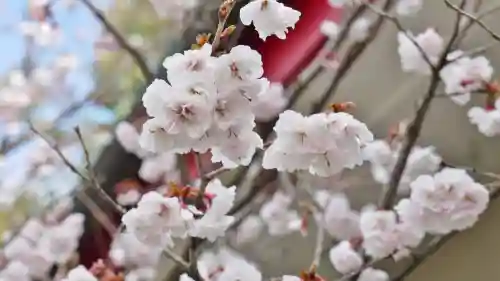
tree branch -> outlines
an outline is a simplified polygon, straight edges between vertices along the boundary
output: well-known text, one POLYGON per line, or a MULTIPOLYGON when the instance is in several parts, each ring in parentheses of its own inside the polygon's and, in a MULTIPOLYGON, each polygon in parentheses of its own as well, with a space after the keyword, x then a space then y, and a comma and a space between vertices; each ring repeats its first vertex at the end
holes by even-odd
POLYGON ((151 83, 154 79, 154 76, 147 64, 145 59, 140 52, 129 43, 122 35, 115 26, 108 21, 103 12, 96 7, 90 0, 80 0, 89 10, 94 16, 113 37, 118 45, 130 55, 136 64, 139 68, 147 84, 151 83))
POLYGON ((89 178, 92 184, 91 186, 97 191, 101 198, 105 201, 117 211, 122 215, 126 212, 125 209, 115 202, 104 190, 101 186, 99 181, 92 166, 91 160, 90 159, 90 155, 88 150, 83 139, 80 129, 76 126, 75 131, 85 155, 86 167, 89 178))
POLYGON ((477 24, 488 33, 494 39, 500 41, 500 36, 496 33, 482 21, 477 17, 471 14, 464 10, 463 11, 463 7, 460 7, 450 2, 450 0, 444 0, 446 5, 450 8, 454 10, 458 13, 466 17, 472 21, 473 22, 477 24))
MULTIPOLYGON (((363 41, 354 43, 347 52, 345 56, 342 60, 338 68, 332 81, 316 103, 314 103, 312 108, 312 112, 317 112, 321 111, 324 106, 328 101, 335 93, 341 82, 344 77, 367 47, 373 42, 375 38, 383 24, 383 17, 379 17, 370 29, 370 33, 363 41)), ((395 0, 387 0, 384 5, 383 10, 389 10, 393 5, 395 0)), ((366 3, 362 7, 368 7, 366 3)))
MULTIPOLYGON (((436 94, 436 90, 440 82, 439 72, 447 62, 446 58, 452 47, 459 33, 459 27, 461 16, 458 12, 457 16, 452 34, 447 44, 444 49, 436 66, 432 68, 431 81, 424 99, 418 109, 414 118, 408 127, 403 145, 392 173, 385 192, 383 192, 379 205, 382 209, 390 209, 396 200, 397 192, 403 173, 406 167, 408 158, 420 134, 426 116, 430 107, 432 101, 436 94)), ((461 6, 465 5, 465 0, 462 0, 461 6)))

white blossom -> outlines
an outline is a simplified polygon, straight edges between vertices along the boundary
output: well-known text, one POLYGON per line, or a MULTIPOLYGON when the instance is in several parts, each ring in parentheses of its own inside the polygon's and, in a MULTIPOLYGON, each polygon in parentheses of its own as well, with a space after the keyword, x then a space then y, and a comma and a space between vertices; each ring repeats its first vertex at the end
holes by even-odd
POLYGON ((263 167, 267 169, 276 169, 282 171, 308 170, 312 174, 327 177, 338 173, 345 168, 351 169, 358 165, 362 164, 361 145, 373 140, 372 134, 365 125, 347 113, 321 113, 305 117, 294 111, 288 110, 280 114, 279 119, 274 128, 277 134, 277 138, 266 152, 264 156, 263 167))
POLYGON ((452 100, 459 105, 463 105, 469 102, 471 93, 484 88, 486 83, 490 81, 493 74, 493 69, 488 59, 482 56, 473 58, 466 57, 460 58, 444 67, 440 72, 440 76, 445 84, 445 93, 449 95, 452 100))
POLYGON ((182 209, 178 198, 167 198, 156 192, 152 191, 143 195, 136 208, 130 210, 121 218, 128 231, 137 236, 138 240, 148 245, 160 244, 161 245, 172 245, 171 237, 186 237, 190 222, 193 220, 193 216, 189 211, 182 209))
POLYGON ((169 177, 175 176, 176 168, 176 156, 172 153, 167 152, 161 153, 155 156, 145 158, 142 162, 138 173, 140 178, 151 183, 161 182, 159 181, 166 180, 174 181, 177 179, 175 177, 169 179, 169 177))
POLYGON ((46 230, 45 227, 40 220, 33 218, 27 221, 23 226, 19 234, 21 236, 33 242, 37 242, 44 232, 46 230))
POLYGON ((396 13, 401 16, 411 16, 417 14, 422 8, 423 4, 423 0, 398 0, 397 4, 396 5, 396 13))
POLYGON ((254 114, 257 121, 268 121, 275 117, 283 110, 286 105, 288 101, 287 97, 284 94, 284 90, 282 85, 278 83, 270 83, 269 87, 265 87, 258 95, 254 102, 252 100, 252 111, 254 114))
POLYGON ((204 44, 199 50, 186 50, 183 54, 177 53, 164 59, 163 65, 167 71, 167 80, 173 85, 185 85, 193 82, 201 82, 212 75, 215 65, 215 58, 211 56, 212 48, 211 44, 204 44))
MULTIPOLYGON (((393 169, 396 164, 401 146, 400 144, 395 145, 391 144, 384 140, 376 140, 367 144, 366 144, 362 151, 364 159, 371 163, 371 172, 374 180, 382 184, 386 184, 388 183, 393 169)), ((435 152, 435 148, 431 146, 425 147, 414 146, 408 158, 406 166, 399 184, 398 193, 408 193, 409 189, 409 184, 419 176, 429 174, 436 172, 439 168, 442 160, 440 156, 435 152)))
POLYGON ((434 29, 430 28, 424 32, 416 36, 409 32, 408 33, 398 32, 398 40, 399 44, 398 51, 400 58, 403 71, 408 72, 413 72, 421 74, 430 74, 431 70, 429 65, 422 54, 421 50, 424 52, 431 63, 436 64, 444 44, 443 39, 434 29), (420 49, 413 43, 420 45, 420 49), (414 38, 414 42, 410 39, 410 38, 414 38))
POLYGON ((135 128, 132 124, 126 121, 122 121, 116 126, 115 131, 116 137, 118 141, 121 145, 127 152, 135 154, 141 158, 146 153, 142 149, 139 144, 139 134, 135 128))
POLYGON ((260 217, 256 215, 251 215, 246 217, 238 227, 236 233, 236 244, 241 245, 251 242, 255 241, 259 236, 264 227, 264 223, 260 217))
POLYGON ((491 137, 500 134, 500 98, 495 103, 495 109, 485 109, 481 107, 473 107, 468 111, 468 115, 470 122, 478 127, 479 132, 489 137, 491 137))
POLYGON ((139 241, 136 236, 128 232, 122 232, 116 236, 111 245, 109 255, 114 264, 129 267, 148 267, 157 265, 160 258, 162 249, 155 246, 149 246, 139 241))
POLYGON ((152 281, 156 276, 156 269, 152 267, 139 267, 141 268, 136 268, 128 272, 125 277, 125 281, 147 281, 151 280, 152 281))
POLYGON ((221 162, 225 168, 233 168, 239 165, 248 165, 256 150, 263 146, 262 139, 252 130, 255 126, 255 118, 251 104, 267 86, 268 81, 262 78, 263 72, 262 59, 259 53, 246 46, 236 46, 227 54, 216 57, 211 56, 211 46, 205 43, 200 50, 190 50, 180 54, 176 54, 165 59, 164 66, 167 70, 169 83, 162 80, 155 80, 148 88, 143 97, 143 103, 149 116, 154 117, 144 123, 139 142, 143 149, 154 152, 187 153, 193 150, 200 153, 204 153, 211 149, 213 162, 221 162))
POLYGON ((275 0, 254 0, 240 9, 240 18, 242 23, 247 26, 253 23, 261 39, 264 40, 269 36, 274 35, 281 39, 285 39, 288 28, 294 28, 300 17, 301 13, 275 0))
POLYGON ((365 269, 360 273, 360 274, 357 280, 358 281, 390 281, 388 273, 382 270, 376 269, 370 267, 365 269))
POLYGON ((476 182, 463 170, 450 168, 446 168, 432 176, 426 175, 418 177, 411 185, 411 195, 409 199, 404 199, 400 201, 396 208, 402 220, 412 225, 417 226, 427 232, 434 234, 446 234, 455 230, 463 230, 473 226, 478 219, 478 217, 486 208, 489 201, 489 194, 486 188, 482 185, 476 182))
POLYGON ((158 16, 162 19, 181 20, 186 12, 194 8, 199 4, 199 0, 149 0, 158 16))
POLYGON ((29 275, 29 269, 26 265, 21 262, 17 261, 12 261, 7 264, 7 265, 0 273, 0 279, 7 281, 30 281, 31 279, 29 275))
MULTIPOLYGON (((198 259, 197 265, 200 274, 203 279, 209 281, 229 281, 233 280, 248 281, 262 281, 262 275, 258 268, 237 253, 227 248, 222 248, 215 252, 203 252, 198 259)), ((187 281, 189 279, 183 279, 187 281)))
POLYGON ((348 198, 343 194, 332 194, 321 192, 322 193, 315 192, 315 198, 317 202, 319 198, 324 201, 322 205, 324 209, 323 215, 320 219, 320 225, 322 225, 329 234, 339 239, 346 240, 354 237, 358 237, 361 233, 359 227, 359 214, 355 211, 351 209, 348 198))
POLYGON ((82 265, 80 265, 68 271, 67 277, 62 280, 67 281, 97 281, 98 279, 89 271, 82 265))
POLYGON ((368 37, 370 28, 372 24, 372 23, 369 19, 365 18, 358 18, 353 24, 348 34, 350 40, 357 42, 359 42, 363 41, 368 37))
POLYGON ((360 254, 355 251, 352 247, 351 243, 348 241, 342 241, 332 248, 329 252, 329 257, 330 261, 336 270, 340 273, 345 274, 352 273, 358 271, 362 267, 363 263, 363 259, 360 254))
POLYGON ((321 23, 320 28, 321 33, 328 37, 328 38, 332 40, 336 40, 339 34, 340 30, 339 26, 333 21, 329 20, 325 20, 321 23))
POLYGON ((134 205, 140 200, 141 194, 137 189, 130 189, 124 192, 117 193, 116 198, 117 203, 123 206, 130 206, 134 205))
POLYGON ((352 0, 328 0, 329 5, 334 8, 339 8, 343 7, 343 6, 351 1, 352 0))
POLYGON ((236 194, 236 187, 234 186, 227 188, 218 179, 214 179, 207 185, 205 194, 213 198, 208 209, 201 219, 196 220, 189 231, 190 235, 206 239, 213 242, 219 237, 224 236, 226 231, 234 220, 234 217, 226 215, 233 205, 236 194))
POLYGON ((363 238, 363 247, 365 250, 366 254, 376 259, 380 258, 384 258, 398 251, 403 250, 409 247, 412 248, 417 247, 420 243, 424 236, 423 230, 419 227, 405 221, 399 223, 396 217, 396 213, 392 211, 378 211, 368 210, 361 213, 360 226, 363 238))
POLYGON ((265 203, 262 207, 260 211, 260 216, 267 226, 270 236, 281 236, 289 234, 296 231, 300 230, 301 224, 301 219, 298 213, 294 210, 290 209, 293 197, 288 194, 278 191, 273 196, 271 200, 265 203))

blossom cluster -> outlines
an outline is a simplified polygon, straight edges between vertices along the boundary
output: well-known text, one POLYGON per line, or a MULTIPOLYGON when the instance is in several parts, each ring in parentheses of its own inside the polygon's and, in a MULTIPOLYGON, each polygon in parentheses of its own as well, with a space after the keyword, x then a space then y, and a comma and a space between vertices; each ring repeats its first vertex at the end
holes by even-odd
POLYGON ((176 169, 176 161, 175 154, 169 151, 157 153, 154 153, 147 151, 140 146, 140 135, 134 125, 126 121, 122 121, 115 127, 115 134, 118 141, 127 152, 135 155, 142 160, 141 162, 141 166, 138 173, 140 178, 148 182, 152 183, 174 181, 178 181, 178 173, 176 169))
POLYGON ((172 238, 184 238, 188 236, 204 238, 213 241, 222 236, 233 221, 234 217, 226 215, 232 206, 235 196, 235 187, 225 188, 219 180, 215 179, 208 184, 202 198, 203 202, 202 206, 196 204, 198 195, 194 196, 195 202, 190 204, 189 199, 190 193, 200 192, 197 190, 187 190, 186 194, 181 196, 170 196, 161 194, 155 191, 148 192, 142 196, 136 207, 130 210, 122 217, 122 221, 128 232, 132 233, 138 240, 147 245, 152 245, 173 246, 173 242, 172 238))
POLYGON ((490 137, 497 135, 500 135, 500 99, 497 99, 495 103, 493 108, 489 108, 485 109, 486 108, 476 106, 471 108, 468 112, 468 117, 470 118, 470 122, 478 127, 478 130, 483 134, 490 137))
MULTIPOLYGON (((396 164, 402 144, 394 141, 390 142, 383 140, 376 140, 367 144, 366 144, 362 151, 364 159, 370 162, 371 166, 371 172, 374 180, 382 184, 386 184, 389 182, 390 176, 396 164)), ((441 157, 435 152, 435 148, 431 146, 425 147, 414 146, 408 158, 404 172, 400 181, 398 191, 401 193, 408 193, 409 189, 409 184, 419 176, 422 175, 432 174, 438 170, 442 161, 441 157)))
POLYGON ((274 129, 277 136, 274 142, 265 152, 263 163, 263 167, 267 169, 275 169, 282 171, 308 170, 311 174, 326 177, 336 174, 347 168, 353 169, 356 165, 361 165, 363 161, 361 150, 362 145, 373 140, 373 135, 368 129, 365 124, 357 120, 351 115, 345 112, 333 113, 320 113, 305 117, 299 113, 289 110, 280 114, 274 129))
MULTIPOLYGON (((61 208, 53 210, 57 213, 50 212, 44 219, 38 219, 32 218, 27 221, 20 230, 18 234, 10 239, 3 249, 3 255, 9 263, 6 266, 0 273, 0 277, 4 280, 30 280, 46 277, 53 264, 64 264, 72 260, 77 249, 80 238, 83 232, 84 215, 77 213, 72 213, 61 219, 59 212, 61 208)), ((64 213, 68 206, 62 206, 64 213)))
POLYGON ((167 58, 164 63, 170 84, 162 80, 155 80, 148 88, 143 97, 143 103, 149 116, 154 117, 145 123, 140 140, 142 147, 150 151, 159 152, 169 151, 179 153, 186 153, 192 150, 201 153, 211 149, 213 162, 221 161, 225 167, 232 167, 249 164, 255 150, 263 145, 262 141, 258 134, 253 131, 255 125, 254 116, 251 109, 251 103, 266 84, 267 80, 261 78, 263 73, 261 55, 246 46, 235 46, 230 53, 216 58, 211 55, 212 49, 211 44, 205 44, 200 50, 188 50, 183 54, 177 54, 167 58))
POLYGON ((410 198, 402 199, 396 207, 400 219, 426 232, 433 234, 446 234, 456 230, 463 230, 468 228, 475 224, 479 216, 486 208, 489 201, 489 192, 484 186, 474 181, 464 170, 451 168, 446 168, 432 176, 428 175, 423 175, 417 178, 411 185, 411 193, 410 198))

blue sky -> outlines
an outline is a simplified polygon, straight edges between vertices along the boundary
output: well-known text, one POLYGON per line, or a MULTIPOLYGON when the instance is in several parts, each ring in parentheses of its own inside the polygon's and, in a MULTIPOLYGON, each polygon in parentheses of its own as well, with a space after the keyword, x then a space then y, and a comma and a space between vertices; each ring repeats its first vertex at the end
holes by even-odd
MULTIPOLYGON (((69 75, 68 79, 72 91, 71 96, 65 103, 53 102, 44 104, 37 112, 38 116, 51 119, 56 116, 73 101, 84 99, 92 90, 94 86, 91 70, 94 59, 93 41, 98 38, 101 32, 99 24, 85 7, 79 4, 73 9, 68 10, 63 4, 59 3, 54 6, 55 18, 60 27, 62 36, 60 44, 46 48, 36 47, 36 65, 43 66, 49 64, 58 54, 67 53, 76 55, 79 59, 81 67, 69 75)), ((18 25, 23 19, 29 0, 0 0, 0 44, 1 48, 0 57, 0 72, 3 77, 11 70, 19 67, 25 50, 23 38, 19 32, 18 25)), ((5 157, 5 164, 0 167, 0 180, 15 183, 25 176, 27 165, 26 158, 30 153, 31 144, 19 148, 5 157)), ((73 127, 83 122, 111 123, 115 121, 111 111, 97 106, 87 106, 66 122, 67 127, 73 127)), ((68 180, 75 181, 65 172, 59 175, 56 180, 49 180, 44 183, 37 183, 36 185, 43 184, 44 188, 48 188, 59 193, 65 193, 64 187, 69 188, 75 184, 69 184, 68 180)), ((76 162, 81 158, 78 149, 72 149, 75 153, 71 153, 76 162)), ((95 1, 101 8, 105 8, 106 1, 95 1)), ((0 135, 4 134, 0 130, 0 135)))

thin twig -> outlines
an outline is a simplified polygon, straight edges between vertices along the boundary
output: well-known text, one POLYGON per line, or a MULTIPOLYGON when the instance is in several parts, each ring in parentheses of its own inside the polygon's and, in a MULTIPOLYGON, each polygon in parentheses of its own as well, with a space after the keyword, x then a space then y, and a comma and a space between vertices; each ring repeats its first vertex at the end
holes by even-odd
POLYGON ((481 54, 485 52, 489 49, 497 45, 498 45, 499 41, 494 41, 484 46, 480 46, 472 49, 463 53, 452 60, 448 61, 448 63, 451 63, 456 61, 462 58, 467 57, 473 56, 481 54))
MULTIPOLYGON (((66 118, 69 117, 88 103, 93 100, 100 97, 94 97, 88 96, 82 100, 74 102, 67 107, 54 119, 50 122, 52 123, 51 128, 44 130, 44 133, 47 134, 51 131, 57 127, 57 125, 66 118)), ((5 143, 1 149, 0 154, 6 154, 12 150, 26 143, 31 140, 31 134, 26 134, 28 135, 23 136, 12 142, 5 143)))
POLYGON ((189 263, 187 262, 180 256, 171 250, 167 248, 165 248, 162 252, 163 255, 168 258, 172 260, 182 267, 186 270, 189 269, 189 263))
POLYGON ((129 43, 120 32, 106 17, 103 12, 96 7, 90 0, 80 0, 90 11, 94 16, 113 37, 118 45, 130 55, 136 64, 139 68, 145 80, 148 84, 154 80, 154 76, 147 64, 145 59, 140 52, 129 43))
POLYGON ((381 10, 375 6, 371 4, 367 4, 367 7, 375 13, 382 17, 386 18, 388 20, 394 24, 398 30, 404 34, 412 43, 418 50, 424 59, 431 69, 435 68, 434 64, 429 57, 425 51, 415 39, 411 34, 409 34, 408 30, 404 28, 398 18, 386 12, 381 10))
POLYGON ((496 33, 482 21, 475 16, 468 12, 463 10, 464 9, 450 2, 450 0, 444 0, 446 5, 450 8, 454 10, 458 13, 468 18, 472 21, 477 24, 488 33, 494 39, 500 41, 500 36, 496 33))
MULTIPOLYGON (((336 92, 336 90, 339 86, 342 80, 349 71, 360 56, 375 38, 383 24, 383 17, 379 17, 375 23, 371 26, 369 35, 361 42, 356 42, 350 47, 345 56, 340 63, 338 68, 332 81, 327 88, 320 97, 318 101, 313 104, 312 111, 314 113, 321 111, 326 104, 332 97, 336 92)), ((393 5, 395 0, 387 0, 384 5, 383 10, 389 10, 393 5)))
POLYGON ((90 159, 90 155, 86 145, 83 139, 80 129, 77 127, 74 129, 84 152, 86 164, 87 173, 89 178, 88 179, 92 184, 91 186, 97 191, 101 198, 105 201, 117 211, 121 214, 125 214, 126 210, 114 201, 104 190, 101 186, 99 181, 92 166, 91 160, 90 159))
MULTIPOLYGON (((386 189, 382 194, 379 204, 380 207, 384 209, 390 209, 396 199, 398 187, 404 171, 406 167, 408 158, 416 142, 420 135, 424 121, 430 107, 432 101, 436 94, 437 88, 440 82, 439 72, 446 63, 446 58, 454 43, 459 33, 459 25, 461 17, 457 12, 457 16, 452 34, 440 57, 436 67, 432 68, 431 81, 426 94, 416 113, 414 118, 408 126, 402 150, 400 152, 394 168, 391 174, 389 182, 386 189)), ((465 0, 462 0, 462 7, 465 3, 465 0)))
POLYGON ((216 55, 215 54, 219 46, 221 41, 221 37, 224 31, 227 20, 229 18, 230 14, 236 3, 236 1, 234 0, 225 0, 220 7, 218 12, 219 20, 214 38, 213 42, 212 43, 212 55, 216 55))
POLYGON ((49 139, 42 133, 35 128, 32 123, 29 123, 29 124, 31 131, 37 135, 49 145, 58 155, 63 162, 72 172, 78 176, 83 180, 87 182, 89 181, 86 176, 77 169, 66 157, 62 152, 58 146, 49 139))
POLYGON ((464 170, 468 172, 484 176, 489 177, 493 179, 500 180, 500 175, 495 173, 489 172, 484 172, 480 171, 476 168, 472 167, 461 167, 453 165, 443 161, 441 164, 442 167, 446 167, 460 169, 464 170))
POLYGON ((90 212, 95 219, 99 222, 108 233, 111 236, 115 235, 117 230, 116 228, 106 213, 85 193, 85 189, 78 192, 75 195, 90 212))
POLYGON ((317 230, 317 234, 315 248, 313 256, 313 259, 310 268, 311 271, 316 269, 320 266, 322 251, 323 253, 323 245, 325 237, 325 232, 324 228, 319 225, 318 224, 317 230))

